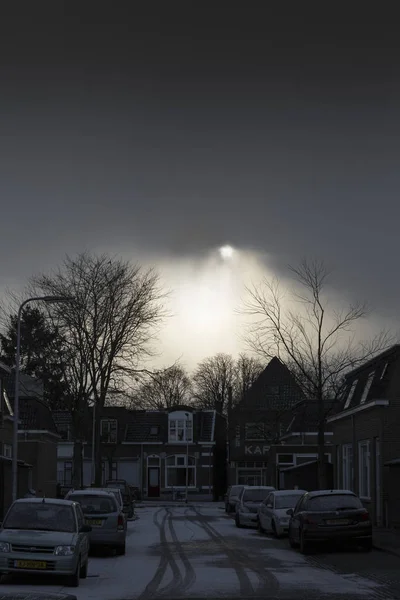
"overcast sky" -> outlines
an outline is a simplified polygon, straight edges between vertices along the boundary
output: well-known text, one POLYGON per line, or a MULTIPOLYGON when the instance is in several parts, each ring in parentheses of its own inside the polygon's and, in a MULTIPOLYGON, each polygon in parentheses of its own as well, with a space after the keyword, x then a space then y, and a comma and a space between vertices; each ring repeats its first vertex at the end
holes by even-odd
MULTIPOLYGON (((158 265, 171 286, 180 281, 205 257, 204 268, 214 248, 227 243, 252 254, 250 271, 261 256, 267 256, 268 268, 282 274, 286 265, 305 255, 321 258, 334 268, 338 290, 371 301, 381 318, 397 319, 400 287, 399 269, 400 97, 398 24, 390 15, 328 15, 325 21, 304 13, 277 15, 250 10, 245 2, 236 14, 228 3, 213 3, 209 13, 200 2, 197 13, 179 10, 176 3, 145 4, 149 11, 117 12, 113 3, 75 3, 81 13, 62 13, 63 2, 54 2, 46 13, 30 13, 14 4, 15 16, 2 14, 0 37, 0 109, 1 287, 17 285, 32 274, 58 264, 66 253, 74 254, 84 250, 105 250, 158 265)), ((203 340, 200 354, 232 349, 217 339, 208 347, 203 340)), ((245 270, 243 260, 236 276, 240 278, 245 270)))

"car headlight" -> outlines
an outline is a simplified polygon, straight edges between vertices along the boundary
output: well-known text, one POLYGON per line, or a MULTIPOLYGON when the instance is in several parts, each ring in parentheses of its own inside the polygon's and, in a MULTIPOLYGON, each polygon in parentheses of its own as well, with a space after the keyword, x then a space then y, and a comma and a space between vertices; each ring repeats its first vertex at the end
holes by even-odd
POLYGON ((0 552, 2 552, 6 553, 10 552, 10 544, 5 542, 0 542, 0 552))
POLYGON ((69 556, 74 554, 75 550, 75 546, 69 545, 62 545, 56 547, 54 553, 58 556, 69 556))

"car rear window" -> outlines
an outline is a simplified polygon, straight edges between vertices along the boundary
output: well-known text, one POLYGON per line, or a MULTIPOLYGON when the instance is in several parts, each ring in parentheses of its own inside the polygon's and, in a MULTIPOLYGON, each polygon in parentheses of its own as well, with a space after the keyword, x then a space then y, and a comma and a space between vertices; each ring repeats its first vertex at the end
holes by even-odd
POLYGON ((242 489, 244 487, 242 486, 232 486, 231 490, 230 491, 230 495, 238 495, 242 489))
POLYGON ((285 509, 294 508, 296 505, 299 499, 303 494, 299 494, 281 495, 275 497, 275 508, 278 509, 285 509))
POLYGON ((84 514, 109 514, 118 511, 116 501, 113 496, 98 496, 94 494, 74 494, 69 497, 69 499, 78 502, 81 506, 82 510, 84 514))
POLYGON ((360 500, 357 496, 346 494, 331 494, 327 495, 323 495, 310 498, 306 506, 306 510, 315 511, 332 511, 363 508, 363 506, 360 500))
POLYGON ((255 489, 253 490, 245 490, 244 494, 243 495, 243 501, 246 502, 259 502, 261 503, 266 497, 271 490, 267 489, 255 489))

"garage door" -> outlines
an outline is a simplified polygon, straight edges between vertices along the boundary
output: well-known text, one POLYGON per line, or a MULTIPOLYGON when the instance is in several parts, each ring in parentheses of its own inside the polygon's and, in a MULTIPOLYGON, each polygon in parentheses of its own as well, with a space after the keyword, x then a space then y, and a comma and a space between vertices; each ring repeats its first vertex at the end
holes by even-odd
POLYGON ((128 484, 132 485, 136 487, 140 487, 140 464, 138 460, 136 461, 118 461, 118 478, 126 480, 128 484))

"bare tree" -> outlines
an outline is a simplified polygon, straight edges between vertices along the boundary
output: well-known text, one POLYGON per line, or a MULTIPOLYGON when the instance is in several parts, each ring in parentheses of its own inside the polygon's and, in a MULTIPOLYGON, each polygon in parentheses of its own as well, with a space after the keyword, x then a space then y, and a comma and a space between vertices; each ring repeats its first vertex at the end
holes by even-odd
POLYGON ((238 358, 235 364, 235 374, 233 384, 233 399, 235 404, 243 401, 247 393, 265 367, 262 361, 257 358, 241 353, 238 358))
POLYGON ((323 263, 318 261, 309 262, 305 260, 297 267, 289 267, 298 287, 291 293, 284 293, 278 281, 265 279, 261 284, 247 289, 247 295, 242 312, 252 317, 248 339, 249 346, 261 357, 270 358, 277 354, 288 366, 307 399, 314 401, 318 408, 318 468, 320 489, 326 487, 327 481, 324 456, 326 419, 335 401, 340 395, 346 373, 374 356, 392 343, 391 337, 385 333, 381 333, 368 342, 356 341, 356 329, 359 322, 367 317, 369 313, 367 306, 362 303, 351 304, 342 311, 330 307, 327 286, 330 274, 323 263))
POLYGON ((123 390, 137 371, 141 360, 152 354, 151 343, 164 315, 162 304, 163 295, 160 289, 158 275, 151 269, 145 270, 141 267, 104 255, 98 256, 83 252, 75 258, 66 257, 62 267, 50 275, 40 275, 32 279, 32 287, 38 294, 74 297, 72 303, 46 305, 50 316, 65 341, 59 351, 65 354, 65 377, 70 383, 78 415, 87 407, 88 400, 91 396, 96 406, 96 485, 101 484, 100 418, 106 401, 112 392, 123 390))
POLYGON ((132 397, 132 406, 139 408, 148 408, 156 410, 160 410, 178 405, 187 404, 191 401, 192 384, 190 379, 184 368, 178 364, 175 364, 162 370, 153 372, 148 371, 146 381, 142 383, 132 397))
POLYGON ((194 397, 200 407, 210 409, 216 409, 222 412, 227 406, 230 392, 233 388, 235 380, 235 362, 231 355, 219 353, 212 357, 209 357, 200 362, 195 371, 193 376, 194 392, 194 397))

